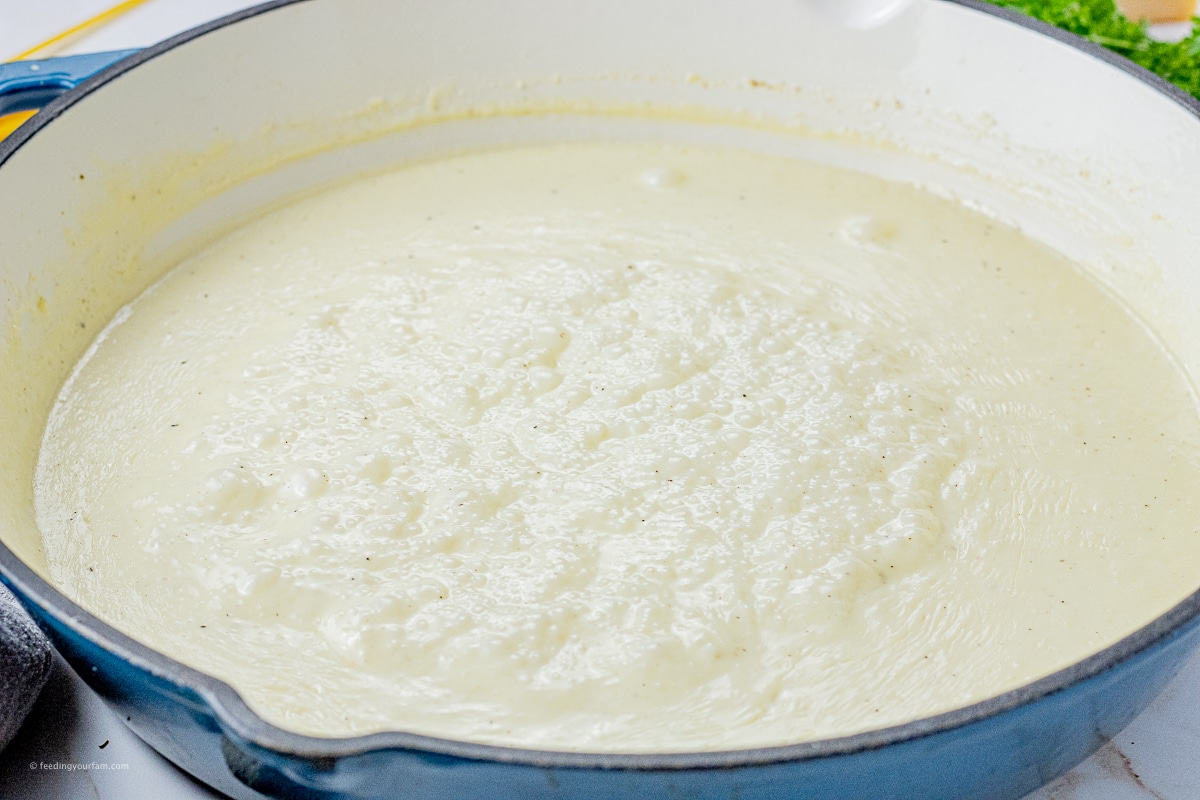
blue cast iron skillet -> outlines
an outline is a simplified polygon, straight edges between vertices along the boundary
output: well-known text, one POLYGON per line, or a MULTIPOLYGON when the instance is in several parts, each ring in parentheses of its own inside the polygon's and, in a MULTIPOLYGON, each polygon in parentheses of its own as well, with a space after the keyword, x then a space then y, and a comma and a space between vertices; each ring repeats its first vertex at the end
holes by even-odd
MULTIPOLYGON (((533 797, 584 800, 644 798, 735 800, 955 800, 1015 800, 1070 769, 1123 729, 1169 683, 1200 644, 1200 591, 1123 640, 1068 668, 1003 695, 944 714, 858 735, 793 745, 724 752, 633 755, 537 751, 452 741, 398 731, 332 740, 294 734, 264 722, 227 684, 180 664, 136 642, 69 601, 1 544, 0 579, 14 591, 75 670, 155 749, 200 780, 236 798, 286 798, 330 800, 376 798, 526 800, 533 797)), ((206 34, 305 0, 279 0, 242 11, 143 50, 0 65, 0 114, 39 106, 42 111, 0 144, 0 167, 72 105, 104 89, 108 82, 206 34)), ((1160 78, 1092 43, 1016 13, 974 0, 944 0, 1034 31, 1116 67, 1186 109, 1200 124, 1200 103, 1160 78)))

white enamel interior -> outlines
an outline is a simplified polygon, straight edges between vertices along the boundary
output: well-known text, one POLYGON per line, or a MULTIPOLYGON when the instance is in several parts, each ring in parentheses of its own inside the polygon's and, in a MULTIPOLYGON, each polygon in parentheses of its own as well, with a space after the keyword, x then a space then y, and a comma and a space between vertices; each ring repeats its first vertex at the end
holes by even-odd
POLYGON ((724 142, 807 157, 918 183, 961 198, 1021 227, 1088 266, 1156 330, 1194 379, 1200 374, 1200 337, 1195 336, 1200 274, 1192 265, 1200 205, 1190 190, 1200 172, 1200 126, 1191 111, 1115 67, 1017 25, 940 0, 916 1, 884 25, 864 30, 838 26, 824 13, 796 0, 618 0, 584 5, 538 0, 485 4, 464 0, 424 3, 383 0, 307 0, 216 30, 135 68, 74 105, 17 150, 0 170, 3 302, 5 391, 0 392, 0 478, 7 492, 0 506, 0 539, 37 571, 45 571, 31 505, 31 477, 42 426, 57 389, 95 332, 124 303, 170 266, 179 252, 288 194, 412 157, 507 141, 572 138, 661 138, 724 142))

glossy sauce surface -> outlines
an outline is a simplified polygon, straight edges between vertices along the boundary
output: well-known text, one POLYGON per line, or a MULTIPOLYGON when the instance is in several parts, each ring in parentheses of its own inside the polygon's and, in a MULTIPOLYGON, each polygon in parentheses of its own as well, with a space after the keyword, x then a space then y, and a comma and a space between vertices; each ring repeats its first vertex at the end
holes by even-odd
POLYGON ((1145 328, 1061 256, 988 218, 914 188, 794 160, 713 148, 595 143, 496 150, 418 164, 311 196, 255 222, 184 263, 112 321, 65 387, 48 426, 38 472, 38 510, 52 575, 70 597, 145 643, 232 683, 267 720, 307 734, 339 736, 389 729, 548 749, 642 752, 753 747, 849 734, 956 708, 1048 674, 1109 644, 1172 606, 1200 584, 1200 419, 1187 382, 1145 328))

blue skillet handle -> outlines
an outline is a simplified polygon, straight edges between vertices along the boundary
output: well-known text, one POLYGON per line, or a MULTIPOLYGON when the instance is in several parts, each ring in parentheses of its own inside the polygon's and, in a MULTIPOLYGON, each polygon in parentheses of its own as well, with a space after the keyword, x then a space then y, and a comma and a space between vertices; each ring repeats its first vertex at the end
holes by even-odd
POLYGON ((123 58, 139 51, 135 50, 121 50, 48 59, 0 63, 0 116, 21 111, 34 110, 42 107, 61 94, 75 87, 89 77, 123 58))

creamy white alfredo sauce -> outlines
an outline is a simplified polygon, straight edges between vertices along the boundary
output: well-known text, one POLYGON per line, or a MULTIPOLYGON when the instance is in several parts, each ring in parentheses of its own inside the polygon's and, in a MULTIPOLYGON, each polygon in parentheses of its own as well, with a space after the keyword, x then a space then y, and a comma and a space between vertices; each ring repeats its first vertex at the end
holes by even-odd
POLYGON ((392 729, 547 749, 670 751, 771 745, 853 733, 959 707, 1035 679, 1102 648, 1171 606, 1200 585, 1200 424, 1189 386, 1144 328, 1060 256, 987 218, 913 188, 797 161, 727 150, 641 144, 571 144, 476 153, 412 166, 319 194, 256 221, 187 261, 113 320, 64 388, 45 435, 36 494, 51 574, 69 596, 142 642, 232 683, 266 719, 298 732, 334 736, 392 729))

